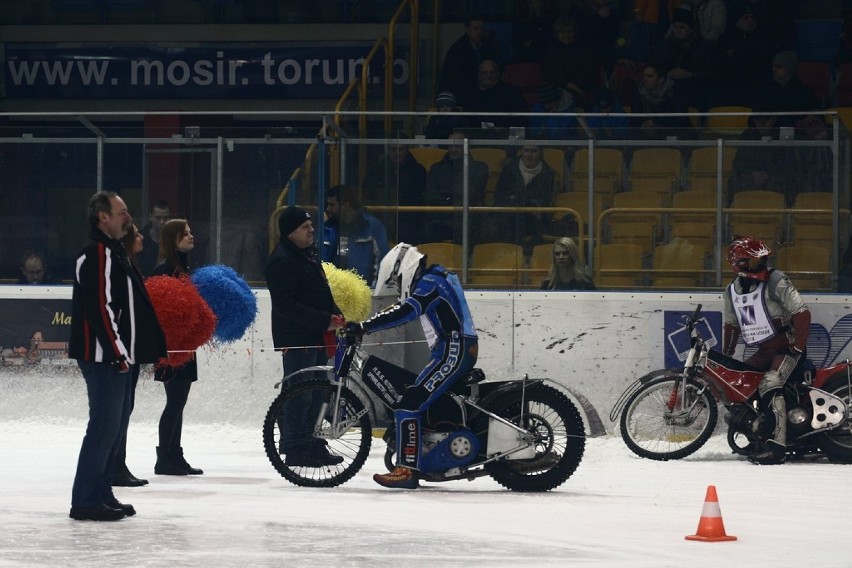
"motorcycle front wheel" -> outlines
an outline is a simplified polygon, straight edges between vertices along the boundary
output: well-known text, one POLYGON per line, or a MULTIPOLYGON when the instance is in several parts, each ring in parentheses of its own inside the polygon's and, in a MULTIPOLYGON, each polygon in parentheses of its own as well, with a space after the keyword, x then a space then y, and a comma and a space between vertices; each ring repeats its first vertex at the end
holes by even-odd
MULTIPOLYGON (((817 439, 819 445, 830 461, 838 463, 852 463, 852 424, 848 420, 836 428, 820 434, 817 439)), ((852 404, 852 394, 845 374, 830 378, 823 390, 841 399, 849 409, 852 404)))
POLYGON ((706 443, 714 430, 718 417, 718 408, 709 388, 696 381, 678 376, 663 376, 650 381, 638 389, 626 402, 620 421, 620 432, 628 448, 640 457, 661 461, 680 459, 693 453, 706 443))
MULTIPOLYGON (((493 479, 508 489, 521 492, 540 492, 552 490, 565 482, 576 470, 583 456, 585 445, 585 429, 582 417, 574 404, 561 392, 548 385, 525 391, 523 397, 520 391, 504 394, 488 406, 490 411, 528 430, 534 439, 535 456, 529 459, 509 460, 505 459, 486 464, 486 470, 493 479)), ((488 417, 483 415, 476 427, 477 432, 487 437, 488 417)))
POLYGON ((325 380, 309 380, 284 389, 270 406, 263 424, 263 442, 267 457, 279 474, 296 485, 308 487, 333 487, 348 481, 361 469, 369 454, 372 438, 372 430, 369 415, 360 399, 349 389, 343 386, 337 399, 337 386, 325 380), (338 424, 344 425, 337 435, 330 430, 336 414, 338 424), (315 426, 319 422, 319 434, 315 432, 315 426))

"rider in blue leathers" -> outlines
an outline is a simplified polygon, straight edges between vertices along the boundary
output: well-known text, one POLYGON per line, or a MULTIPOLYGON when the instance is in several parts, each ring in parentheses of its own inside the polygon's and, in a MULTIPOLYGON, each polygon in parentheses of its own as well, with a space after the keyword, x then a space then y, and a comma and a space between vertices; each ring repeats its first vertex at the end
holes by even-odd
POLYGON ((382 295, 391 290, 398 290, 400 301, 362 322, 347 324, 346 332, 355 335, 383 330, 402 325, 419 318, 431 351, 431 359, 415 380, 415 384, 408 387, 394 408, 397 438, 397 466, 391 473, 374 475, 374 480, 382 486, 397 488, 417 488, 421 451, 421 414, 459 378, 472 369, 476 363, 478 350, 478 337, 457 275, 440 265, 426 266, 426 257, 413 246, 401 242, 387 253, 381 264, 374 295, 382 295))

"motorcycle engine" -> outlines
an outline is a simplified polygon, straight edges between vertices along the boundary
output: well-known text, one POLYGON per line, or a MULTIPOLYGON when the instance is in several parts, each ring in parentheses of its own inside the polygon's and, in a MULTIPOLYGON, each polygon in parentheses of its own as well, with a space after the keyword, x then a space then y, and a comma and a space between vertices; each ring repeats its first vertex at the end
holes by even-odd
POLYGON ((788 425, 788 433, 793 435, 798 436, 812 429, 810 425, 811 417, 811 412, 806 408, 802 406, 795 406, 788 409, 787 413, 788 425))
POLYGON ((462 429, 452 432, 424 432, 423 439, 423 447, 426 452, 421 459, 421 470, 425 472, 443 471, 451 468, 464 466, 474 461, 479 453, 480 445, 479 439, 470 431, 466 429, 462 429))

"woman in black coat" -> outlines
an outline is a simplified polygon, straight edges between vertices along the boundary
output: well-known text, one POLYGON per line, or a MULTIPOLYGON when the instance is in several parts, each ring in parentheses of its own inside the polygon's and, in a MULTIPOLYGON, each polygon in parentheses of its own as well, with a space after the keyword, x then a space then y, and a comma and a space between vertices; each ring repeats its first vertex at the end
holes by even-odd
MULTIPOLYGON (((193 358, 181 367, 158 367, 155 371, 155 380, 163 382, 166 394, 166 404, 159 422, 159 445, 157 449, 157 460, 154 470, 157 475, 197 475, 204 474, 202 470, 191 466, 184 458, 181 443, 183 413, 192 383, 198 379, 196 360, 193 353, 193 358)), ((150 276, 162 276, 185 277, 189 276, 188 254, 194 247, 194 239, 187 221, 183 219, 171 219, 162 226, 158 257, 159 262, 150 276)))

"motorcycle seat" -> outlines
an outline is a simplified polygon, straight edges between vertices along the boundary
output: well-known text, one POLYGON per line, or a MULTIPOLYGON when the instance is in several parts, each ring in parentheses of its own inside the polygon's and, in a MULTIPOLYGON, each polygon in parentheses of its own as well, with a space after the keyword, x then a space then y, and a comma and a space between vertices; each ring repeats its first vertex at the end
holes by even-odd
POLYGON ((456 382, 454 386, 465 387, 482 382, 486 377, 484 372, 479 368, 473 368, 456 382))

